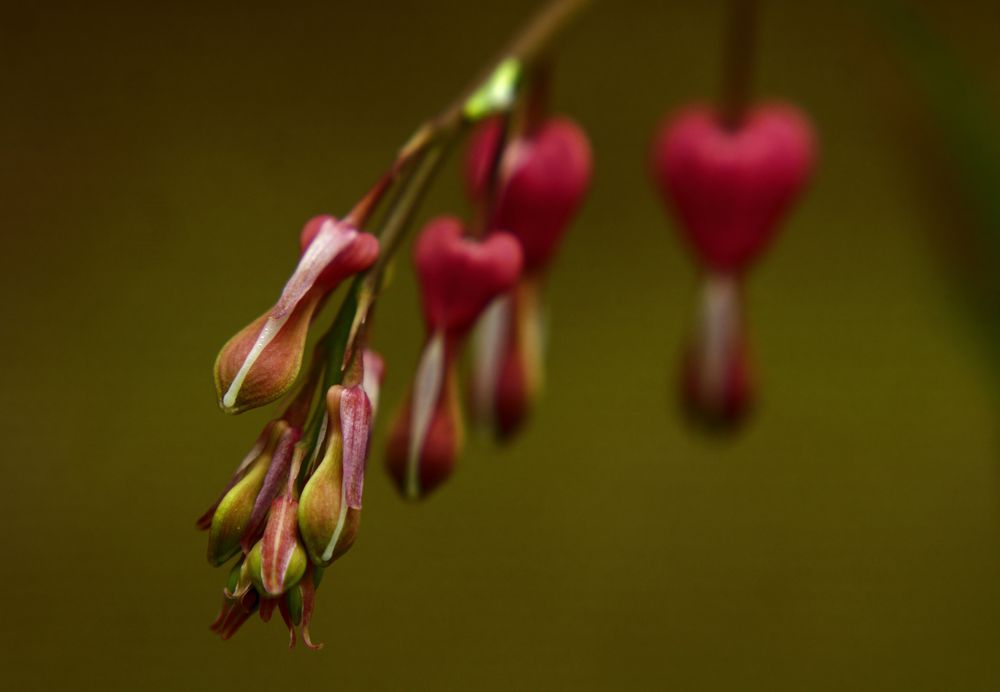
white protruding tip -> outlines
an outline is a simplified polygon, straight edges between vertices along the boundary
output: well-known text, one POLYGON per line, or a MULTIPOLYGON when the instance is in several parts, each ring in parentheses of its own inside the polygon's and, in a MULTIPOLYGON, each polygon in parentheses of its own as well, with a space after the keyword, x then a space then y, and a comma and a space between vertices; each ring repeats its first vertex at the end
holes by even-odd
POLYGON ((222 401, 225 408, 230 409, 234 407, 243 384, 251 369, 263 351, 273 340, 287 320, 287 314, 278 319, 268 318, 256 341, 244 360, 240 368, 225 394, 222 401))

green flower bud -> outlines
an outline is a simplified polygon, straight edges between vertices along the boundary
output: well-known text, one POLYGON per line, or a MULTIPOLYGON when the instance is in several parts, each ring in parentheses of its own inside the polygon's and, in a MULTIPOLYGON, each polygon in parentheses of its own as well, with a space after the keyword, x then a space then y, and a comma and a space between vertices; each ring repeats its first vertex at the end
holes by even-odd
POLYGON ((311 560, 318 566, 327 566, 350 548, 356 535, 360 519, 360 510, 350 506, 345 495, 343 458, 344 450, 340 410, 340 402, 344 389, 338 385, 330 389, 327 399, 330 432, 323 459, 307 482, 300 499, 298 511, 299 530, 311 560))
POLYGON ((213 515, 210 529, 207 555, 210 563, 215 566, 221 565, 241 551, 240 542, 250 521, 255 502, 262 485, 275 448, 279 439, 288 426, 282 421, 273 426, 267 445, 245 474, 223 497, 213 515))

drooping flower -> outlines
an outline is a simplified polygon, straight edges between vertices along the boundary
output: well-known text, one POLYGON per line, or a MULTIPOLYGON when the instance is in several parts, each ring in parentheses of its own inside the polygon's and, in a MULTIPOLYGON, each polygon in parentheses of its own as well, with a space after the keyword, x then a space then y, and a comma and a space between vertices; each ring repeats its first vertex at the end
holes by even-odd
POLYGON ((798 110, 783 103, 759 106, 749 112, 737 128, 727 128, 713 110, 702 106, 689 107, 664 122, 653 144, 653 172, 661 192, 670 209, 677 217, 680 229, 704 264, 715 272, 742 271, 761 254, 779 228, 780 222, 807 182, 813 166, 814 138, 808 121, 798 110))
POLYGON ((440 217, 429 222, 422 231, 415 248, 414 259, 421 288, 423 312, 428 334, 413 385, 392 427, 387 453, 387 462, 390 473, 403 493, 410 498, 425 496, 450 474, 462 442, 462 426, 456 391, 455 362, 461 343, 481 313, 490 302, 513 287, 522 269, 522 253, 517 240, 507 233, 492 233, 483 242, 465 237, 463 224, 455 217, 440 217))
POLYGON ((496 300, 485 312, 476 334, 476 354, 471 391, 472 410, 479 421, 490 423, 504 439, 520 428, 541 389, 544 375, 543 296, 545 277, 568 226, 581 205, 591 182, 592 164, 589 143, 583 130, 568 118, 554 117, 509 143, 503 144, 503 121, 496 119, 486 122, 473 134, 465 161, 465 185, 470 198, 490 209, 488 227, 510 232, 518 239, 524 254, 525 271, 516 288, 496 300), (498 158, 497 146, 505 145, 498 158), (489 170, 497 164, 496 176, 489 170))
MULTIPOLYGON (((570 222, 578 210, 589 187, 592 170, 591 152, 586 135, 576 123, 565 117, 553 117, 543 122, 536 130, 506 144, 500 158, 492 213, 488 222, 489 228, 509 232, 517 238, 523 250, 525 274, 531 274, 544 270, 551 261, 570 222)), ((491 193, 488 189, 489 171, 496 156, 496 147, 500 144, 503 124, 498 118, 484 123, 473 135, 466 158, 465 173, 466 187, 471 198, 475 200, 491 193)))
POLYGON ((296 269, 286 284, 278 301, 271 309, 231 338, 219 353, 215 366, 215 381, 221 407, 228 412, 236 413, 274 401, 292 386, 300 369, 309 324, 322 301, 345 278, 369 268, 377 260, 378 242, 376 238, 330 216, 320 216, 308 221, 301 235, 302 254, 296 269))
POLYGON ((742 293, 746 271, 764 252, 779 229, 781 221, 806 184, 812 170, 815 146, 812 130, 804 115, 789 105, 771 104, 752 109, 735 125, 729 125, 709 107, 693 106, 664 121, 652 146, 653 174, 670 211, 676 216, 680 230, 705 271, 696 327, 682 362, 681 393, 685 407, 692 417, 714 429, 733 428, 745 419, 754 398, 742 293))

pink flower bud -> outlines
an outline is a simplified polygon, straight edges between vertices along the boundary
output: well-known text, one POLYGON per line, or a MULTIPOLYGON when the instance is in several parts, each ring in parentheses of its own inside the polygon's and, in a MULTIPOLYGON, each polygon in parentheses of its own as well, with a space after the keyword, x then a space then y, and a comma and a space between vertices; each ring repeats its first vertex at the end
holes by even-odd
MULTIPOLYGON (((259 565, 260 583, 263 592, 271 596, 279 596, 299 582, 305 572, 307 561, 306 553, 298 537, 298 502, 288 495, 284 495, 274 500, 271 506, 266 529, 260 543, 259 565)), ((258 567, 251 562, 251 569, 258 567)))
POLYGON ((457 218, 444 216, 432 220, 425 226, 416 243, 414 258, 422 293, 424 315, 430 331, 441 329, 451 335, 463 335, 473 324, 480 313, 493 298, 509 290, 517 280, 522 267, 522 252, 516 240, 507 233, 495 233, 482 242, 463 236, 463 224, 457 218))
POLYGON ((652 159, 654 175, 664 197, 677 217, 681 229, 702 261, 716 271, 738 271, 744 269, 764 250, 775 233, 781 220, 806 183, 813 165, 814 140, 811 128, 805 116, 791 106, 774 104, 753 109, 737 129, 727 129, 713 111, 706 107, 687 108, 663 123, 653 144, 652 159))
MULTIPOLYGON (((328 291, 333 290, 344 279, 371 266, 377 257, 379 250, 378 240, 372 235, 367 233, 358 233, 357 237, 341 251, 335 262, 329 263, 316 279, 316 285, 328 291)), ((329 233, 340 223, 333 216, 322 215, 311 218, 300 232, 300 250, 304 256, 321 232, 329 233)))
MULTIPOLYGON (((592 169, 591 154, 587 137, 581 128, 569 119, 557 117, 548 120, 529 136, 509 143, 505 148, 498 170, 498 192, 489 227, 506 230, 516 236, 523 248, 525 271, 532 273, 546 266, 551 260, 569 224, 579 207, 589 187, 592 169)), ((475 199, 484 196, 489 173, 500 138, 502 121, 496 119, 483 123, 473 136, 466 158, 465 175, 468 193, 475 199)))
POLYGON ((215 364, 215 378, 220 404, 225 411, 236 413, 263 405, 278 398, 292 386, 300 369, 308 327, 319 304, 344 278, 369 268, 377 258, 378 244, 376 238, 330 216, 313 218, 303 231, 302 240, 308 241, 298 265, 274 307, 234 336, 221 350, 215 364))

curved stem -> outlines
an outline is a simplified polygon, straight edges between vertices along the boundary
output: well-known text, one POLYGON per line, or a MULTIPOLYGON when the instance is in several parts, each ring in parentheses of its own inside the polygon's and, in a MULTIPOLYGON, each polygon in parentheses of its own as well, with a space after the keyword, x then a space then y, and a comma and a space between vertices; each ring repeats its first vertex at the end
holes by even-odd
POLYGON ((730 0, 728 22, 725 41, 725 59, 720 110, 722 124, 729 129, 737 129, 742 122, 750 97, 756 27, 757 0, 730 0))
POLYGON ((367 222, 387 192, 400 184, 379 227, 380 252, 376 263, 354 280, 333 322, 321 339, 326 364, 318 405, 310 418, 303 441, 311 456, 320 440, 319 424, 324 414, 323 394, 329 387, 343 381, 347 367, 361 355, 366 340, 368 323, 387 270, 403 241, 411 221, 451 146, 471 123, 498 113, 509 113, 515 104, 516 91, 525 72, 534 69, 536 62, 544 58, 552 43, 566 25, 588 4, 590 0, 552 0, 509 45, 482 78, 477 80, 455 101, 443 111, 420 126, 401 148, 390 167, 344 218, 360 228, 367 222))

